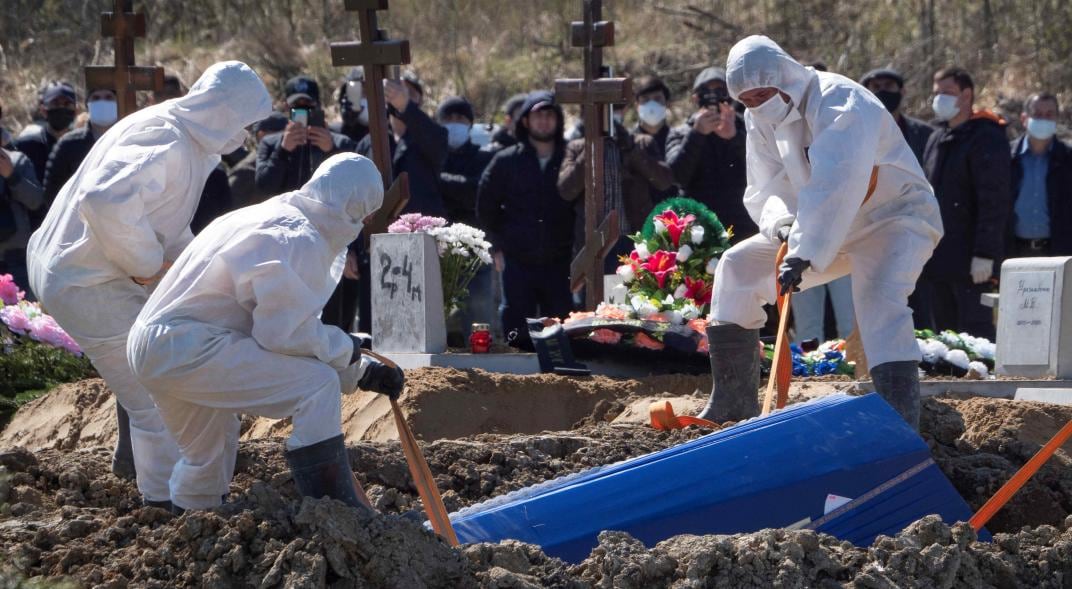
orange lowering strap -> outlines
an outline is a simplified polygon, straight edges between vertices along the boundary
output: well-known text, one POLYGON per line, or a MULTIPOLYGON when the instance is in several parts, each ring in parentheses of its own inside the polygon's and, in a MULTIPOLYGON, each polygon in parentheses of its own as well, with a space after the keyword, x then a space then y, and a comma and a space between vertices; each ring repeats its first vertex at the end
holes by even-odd
POLYGON ((1072 436, 1072 421, 1070 421, 1060 430, 1006 483, 968 520, 973 529, 977 532, 1014 496, 1055 452, 1059 448, 1072 436))
MULTIPOLYGON (((457 546, 459 542, 451 523, 444 504, 428 465, 420 450, 414 435, 407 423, 397 401, 391 400, 392 411, 408 466, 434 531, 449 542, 450 546, 457 546)), ((391 367, 398 367, 394 362, 383 356, 368 350, 361 351, 391 367)))
POLYGON ((655 401, 649 407, 649 412, 652 427, 657 430, 668 431, 674 429, 680 429, 690 425, 695 425, 717 429, 721 426, 709 420, 691 416, 677 416, 674 412, 670 401, 655 401))

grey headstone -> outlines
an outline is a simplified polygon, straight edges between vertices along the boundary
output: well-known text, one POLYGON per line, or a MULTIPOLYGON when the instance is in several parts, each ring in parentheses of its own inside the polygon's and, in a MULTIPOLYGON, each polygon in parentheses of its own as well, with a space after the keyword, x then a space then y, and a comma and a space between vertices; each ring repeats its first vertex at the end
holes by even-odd
POLYGON ((996 359, 998 373, 1026 377, 1054 376, 1060 378, 1072 378, 1072 321, 1062 313, 1064 309, 1072 309, 1072 257, 1051 257, 1047 258, 1022 258, 1006 260, 1002 265, 996 359))
POLYGON ((446 351, 446 332, 440 267, 436 244, 433 237, 424 233, 408 234, 377 234, 372 236, 370 265, 372 326, 374 349, 385 352, 438 353, 446 351))

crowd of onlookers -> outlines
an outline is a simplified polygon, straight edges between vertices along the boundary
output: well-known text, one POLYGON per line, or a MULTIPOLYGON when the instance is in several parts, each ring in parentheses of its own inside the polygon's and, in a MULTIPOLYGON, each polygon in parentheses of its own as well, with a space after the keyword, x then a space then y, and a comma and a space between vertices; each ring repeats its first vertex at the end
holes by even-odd
MULTIPOLYGON (((520 335, 514 342, 525 346, 525 318, 539 315, 564 316, 581 300, 569 290, 569 262, 583 241, 584 143, 580 125, 568 129, 564 110, 549 91, 513 95, 494 116, 497 125, 479 123, 473 105, 463 97, 448 97, 432 107, 419 77, 407 71, 400 80, 385 81, 394 174, 408 173, 411 198, 405 210, 473 225, 485 231, 494 248, 494 266, 482 270, 471 285, 471 298, 455 331, 464 336, 469 322, 500 320, 503 333, 520 335)), ((938 196, 945 233, 910 299, 917 327, 964 331, 993 338, 991 311, 980 304, 980 294, 992 288, 997 268, 1005 257, 1072 255, 1072 237, 1058 228, 1072 218, 1072 151, 1055 135, 1060 103, 1053 94, 1041 92, 1026 98, 1021 116, 1025 134, 1010 138, 1005 121, 993 113, 975 108, 976 88, 968 71, 948 67, 934 74, 931 123, 902 113, 906 85, 898 71, 877 68, 858 79, 882 101, 898 124, 938 196)), ((638 230, 655 203, 681 193, 708 205, 740 241, 758 230, 741 201, 747 181, 742 107, 728 95, 724 70, 710 66, 697 74, 687 97, 689 116, 676 127, 670 124, 674 94, 665 82, 649 75, 634 80, 634 102, 614 107, 614 139, 622 206, 622 234, 638 230)), ((195 233, 221 214, 300 187, 329 155, 349 151, 371 156, 364 74, 355 67, 327 97, 316 80, 300 75, 287 81, 276 112, 252 126, 247 146, 225 156, 206 182, 192 226, 195 233)), ((87 88, 82 94, 66 82, 52 82, 40 90, 35 119, 15 136, 0 126, 0 270, 26 285, 25 245, 64 183, 72 177, 94 143, 118 118, 115 92, 108 88, 87 88)), ((797 339, 824 338, 824 309, 833 308, 837 335, 846 336, 853 327, 850 277, 793 297, 797 339)), ((345 278, 323 312, 324 321, 348 328, 355 318, 368 331, 368 296, 359 277, 368 270, 367 248, 360 239, 352 245, 345 278)), ((149 94, 150 105, 182 95, 187 90, 177 77, 168 75, 163 90, 149 94)), ((630 242, 623 237, 609 260, 629 250, 630 242)))

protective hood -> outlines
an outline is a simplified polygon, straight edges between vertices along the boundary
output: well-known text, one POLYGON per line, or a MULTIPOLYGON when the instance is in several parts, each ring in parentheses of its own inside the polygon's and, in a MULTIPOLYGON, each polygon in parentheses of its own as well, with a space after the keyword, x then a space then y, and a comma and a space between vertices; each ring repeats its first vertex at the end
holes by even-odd
POLYGON ((383 199, 383 181, 380 173, 371 160, 353 153, 341 153, 331 157, 318 167, 311 178, 301 189, 281 196, 280 200, 302 211, 334 249, 344 248, 358 236, 362 227, 362 221, 381 206, 383 199))
POLYGON ((243 132, 246 127, 265 118, 272 112, 271 99, 262 81, 254 71, 243 63, 236 61, 228 61, 215 64, 206 70, 186 95, 161 104, 159 108, 177 120, 195 142, 208 153, 222 154, 232 149, 236 136, 243 132))
POLYGON ((807 88, 818 76, 813 68, 803 66, 768 37, 760 35, 752 35, 740 41, 730 50, 727 61, 727 87, 732 98, 738 101, 740 94, 756 88, 774 87, 789 95, 795 108, 800 108, 807 88))

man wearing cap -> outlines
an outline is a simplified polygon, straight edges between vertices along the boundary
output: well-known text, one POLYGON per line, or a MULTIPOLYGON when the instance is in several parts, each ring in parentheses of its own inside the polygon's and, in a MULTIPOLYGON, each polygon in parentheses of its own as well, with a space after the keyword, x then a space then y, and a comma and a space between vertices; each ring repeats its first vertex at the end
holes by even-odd
POLYGON ((878 68, 867 73, 860 79, 860 84, 874 93, 893 116, 913 152, 922 165, 924 149, 930 136, 934 131, 933 127, 921 120, 903 114, 902 109, 905 92, 905 85, 903 76, 896 70, 891 68, 878 68))
POLYGON ((326 128, 320 101, 319 83, 307 76, 299 75, 288 80, 284 90, 288 122, 282 133, 265 136, 258 147, 256 186, 267 197, 298 189, 308 181, 318 166, 330 156, 337 153, 355 151, 357 146, 352 140, 345 136, 332 132, 326 128))
POLYGON ((504 103, 501 110, 504 121, 493 135, 490 143, 481 149, 493 153, 512 146, 517 143, 515 132, 520 110, 528 96, 526 93, 520 93, 512 96, 504 103))
POLYGON ((331 123, 328 127, 332 132, 346 136, 358 144, 369 132, 369 114, 364 89, 365 81, 363 67, 357 65, 350 70, 337 92, 337 98, 341 115, 341 120, 331 123))
POLYGON ((66 82, 53 82, 44 88, 39 107, 39 112, 44 121, 44 125, 34 132, 21 134, 13 143, 13 148, 25 154, 33 163, 38 183, 43 183, 49 155, 61 136, 69 131, 75 119, 77 98, 74 88, 66 82))
POLYGON ((90 88, 86 98, 86 106, 89 117, 89 125, 71 130, 58 140, 49 157, 43 184, 45 200, 44 213, 67 180, 73 175, 92 147, 96 140, 106 132, 118 119, 117 96, 112 88, 90 88))
POLYGON ((716 269, 708 335, 713 386, 709 402, 701 417, 717 421, 738 420, 757 416, 760 360, 759 329, 767 320, 762 305, 775 303, 778 292, 810 288, 851 273, 853 300, 875 390, 913 427, 918 427, 920 407, 918 373, 919 353, 907 298, 942 234, 942 218, 931 186, 892 117, 872 93, 843 76, 805 67, 767 37, 755 35, 738 42, 728 53, 728 91, 746 107, 748 178, 745 201, 761 232, 730 247, 716 269), (789 249, 778 273, 779 290, 771 273, 782 242, 789 249))
POLYGON ((531 94, 521 109, 516 131, 518 143, 497 153, 485 171, 478 188, 477 208, 479 220, 493 246, 496 269, 503 273, 502 323, 508 340, 514 346, 531 349, 525 318, 541 316, 564 317, 570 310, 569 268, 572 250, 575 217, 572 204, 562 199, 558 187, 559 172, 565 156, 564 121, 562 110, 549 91, 538 91, 531 94))
MULTIPOLYGON (((426 215, 445 217, 447 213, 440 187, 439 177, 447 157, 448 149, 447 130, 438 124, 421 109, 424 94, 423 84, 413 71, 403 72, 402 80, 386 80, 384 90, 388 109, 390 129, 389 140, 395 178, 404 172, 409 176, 410 200, 402 213, 418 212, 426 215)), ((359 144, 357 150, 359 154, 372 158, 372 137, 366 137, 359 144)))
MULTIPOLYGON (((235 206, 240 207, 250 206, 261 202, 269 196, 258 189, 256 185, 256 166, 258 151, 255 146, 246 156, 232 167, 228 174, 228 181, 235 206)), ((253 145, 258 147, 267 135, 281 133, 288 124, 287 116, 279 112, 274 112, 266 118, 254 124, 251 129, 253 136, 253 145)))
POLYGON ((745 125, 734 109, 733 102, 727 90, 725 69, 717 67, 709 67, 700 72, 693 83, 691 101, 698 109, 685 124, 672 130, 667 141, 667 160, 684 195, 702 202, 716 213, 723 225, 733 230, 733 243, 738 242, 756 233, 758 229, 744 205, 742 199, 746 183, 745 146, 745 125))

